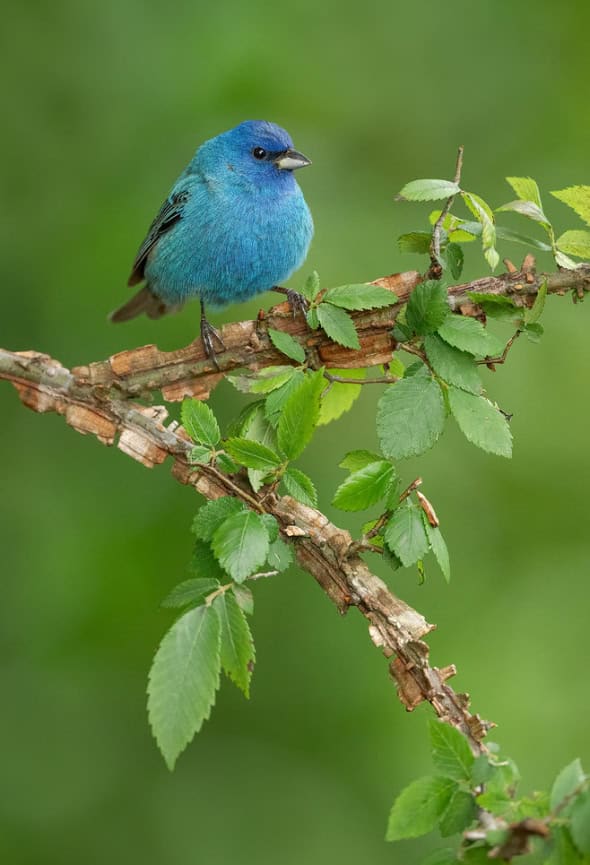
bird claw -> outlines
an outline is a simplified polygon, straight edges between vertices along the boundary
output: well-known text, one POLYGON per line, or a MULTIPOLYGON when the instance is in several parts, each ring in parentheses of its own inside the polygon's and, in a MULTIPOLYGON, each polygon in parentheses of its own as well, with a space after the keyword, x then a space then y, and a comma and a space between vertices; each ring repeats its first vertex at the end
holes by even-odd
POLYGON ((225 351, 226 347, 217 329, 202 315, 200 327, 201 337, 206 354, 218 371, 220 370, 213 344, 213 338, 217 341, 222 350, 225 351))
POLYGON ((305 316, 309 308, 309 303, 305 297, 297 291, 289 289, 287 292, 287 298, 292 310, 293 318, 299 313, 304 316, 305 316))

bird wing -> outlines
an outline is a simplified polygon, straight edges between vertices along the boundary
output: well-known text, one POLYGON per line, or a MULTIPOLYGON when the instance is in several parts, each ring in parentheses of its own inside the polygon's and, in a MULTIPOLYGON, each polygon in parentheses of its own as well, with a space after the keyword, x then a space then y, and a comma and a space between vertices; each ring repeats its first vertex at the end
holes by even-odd
POLYGON ((144 280, 144 274, 147 257, 162 235, 169 231, 182 216, 185 204, 189 197, 189 192, 185 187, 172 192, 170 196, 164 203, 150 226, 147 234, 137 253, 128 282, 129 287, 135 285, 144 280))

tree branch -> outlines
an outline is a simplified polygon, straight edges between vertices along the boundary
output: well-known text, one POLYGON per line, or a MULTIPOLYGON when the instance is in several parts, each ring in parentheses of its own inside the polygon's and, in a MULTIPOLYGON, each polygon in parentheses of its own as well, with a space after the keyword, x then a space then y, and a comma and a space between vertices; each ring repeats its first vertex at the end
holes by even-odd
MULTIPOLYGON (((268 335, 268 327, 287 331, 302 345, 314 367, 324 365, 328 368, 356 368, 376 366, 390 361, 396 348, 391 332, 399 311, 423 276, 417 271, 409 271, 378 279, 372 282, 393 292, 397 299, 394 305, 382 309, 358 312, 353 315, 361 346, 360 350, 346 349, 331 341, 321 330, 311 331, 301 316, 293 317, 288 303, 278 304, 267 314, 261 311, 257 319, 227 324, 220 331, 227 350, 217 354, 219 371, 215 369, 203 350, 200 338, 178 351, 162 352, 153 344, 115 354, 106 360, 75 368, 71 371, 78 384, 91 386, 97 395, 134 399, 160 391, 166 401, 178 401, 189 395, 205 400, 226 373, 245 367, 256 370, 273 365, 293 363, 274 347, 268 335)), ((574 270, 537 274, 526 258, 522 270, 483 278, 448 288, 452 311, 467 315, 480 315, 482 310, 469 300, 467 291, 510 297, 519 307, 531 306, 540 286, 546 281, 548 293, 564 294, 568 289, 580 293, 590 289, 590 265, 583 265, 574 270)))
POLYGON ((381 579, 372 573, 355 551, 350 534, 334 525, 320 512, 286 496, 280 497, 273 493, 254 494, 239 474, 229 477, 209 465, 190 465, 189 456, 193 446, 183 429, 174 422, 165 427, 166 411, 164 407, 146 407, 107 395, 92 384, 85 383, 51 357, 33 352, 16 353, 0 349, 0 377, 14 384, 22 403, 36 412, 56 412, 64 417, 67 424, 80 433, 95 435, 103 444, 113 445, 149 468, 171 457, 173 476, 180 482, 189 485, 210 500, 226 495, 236 496, 258 511, 271 514, 277 519, 283 538, 293 546, 299 564, 313 576, 342 615, 353 605, 368 621, 370 638, 390 662, 389 671, 396 684, 401 702, 409 712, 424 700, 429 701, 438 717, 464 731, 475 754, 485 751, 482 739, 491 725, 470 712, 468 695, 456 693, 445 681, 456 672, 453 665, 440 669, 430 665, 428 645, 422 640, 435 626, 427 623, 422 615, 393 594, 381 579))

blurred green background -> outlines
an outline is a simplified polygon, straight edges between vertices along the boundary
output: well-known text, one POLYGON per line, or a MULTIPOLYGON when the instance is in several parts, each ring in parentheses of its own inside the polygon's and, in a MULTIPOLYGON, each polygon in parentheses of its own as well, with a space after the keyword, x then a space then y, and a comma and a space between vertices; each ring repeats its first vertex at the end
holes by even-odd
MULTIPOLYGON (((550 0, 437 4, 310 2, 149 3, 132 0, 25 2, 4 2, 0 58, 4 97, 0 173, 2 209, 0 346, 46 351, 71 366, 151 341, 163 348, 183 347, 197 334, 197 306, 169 319, 111 327, 105 315, 129 296, 125 283, 136 248, 171 183, 201 141, 247 118, 269 118, 287 127, 314 165, 299 178, 316 220, 316 236, 304 273, 316 267, 325 285, 359 281, 420 265, 397 252, 396 235, 423 226, 429 206, 393 204, 393 196, 410 178, 451 175, 458 143, 466 145, 464 183, 496 206, 513 197, 503 176, 530 174, 538 180, 558 230, 583 227, 547 190, 590 181, 588 91, 589 4, 556 4, 550 0)), ((359 614, 341 620, 309 576, 296 570, 255 587, 258 660, 250 704, 226 681, 211 719, 170 775, 150 738, 145 711, 145 680, 153 651, 171 619, 158 602, 185 575, 196 496, 172 480, 165 466, 151 471, 69 430, 60 418, 25 412, 9 385, 1 385, 0 529, 3 581, 0 615, 0 742, 0 854, 12 864, 194 863, 418 863, 434 840, 389 846, 382 840, 390 803, 405 783, 430 770, 426 731, 427 708, 405 715, 359 614)), ((443 522, 453 561, 453 581, 447 589, 433 565, 422 588, 411 570, 387 576, 392 588, 440 626, 430 639, 435 664, 458 664, 457 688, 471 691, 474 709, 499 725, 494 737, 520 765, 527 788, 546 788, 559 768, 578 754, 589 766, 586 628, 590 606, 588 518, 590 404, 587 395, 589 304, 574 309, 569 298, 551 298, 545 316, 546 334, 539 346, 519 340, 506 367, 484 377, 493 397, 514 414, 515 455, 511 462, 480 453, 450 427, 434 452, 401 468, 408 482, 419 472, 443 522)), ((366 392, 347 419, 322 429, 300 463, 319 484, 321 506, 340 523, 355 528, 359 522, 330 508, 331 495, 343 476, 336 460, 352 447, 373 445, 376 391, 366 392)), ((222 385, 211 402, 224 421, 235 414, 236 394, 222 385)), ((266 297, 225 313, 236 321, 275 301, 266 297)), ((467 276, 486 272, 480 252, 469 249, 467 276)), ((506 224, 529 231, 521 218, 508 214, 506 224)), ((518 258, 526 249, 501 247, 518 258)))

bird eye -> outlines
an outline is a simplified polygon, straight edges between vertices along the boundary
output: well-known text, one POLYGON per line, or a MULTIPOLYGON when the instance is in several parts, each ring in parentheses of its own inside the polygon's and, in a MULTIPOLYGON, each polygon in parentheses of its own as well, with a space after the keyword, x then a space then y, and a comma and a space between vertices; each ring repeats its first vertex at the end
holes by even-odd
POLYGON ((263 160, 267 156, 267 152, 264 148, 260 147, 255 147, 252 152, 253 155, 255 159, 259 160, 263 160))

